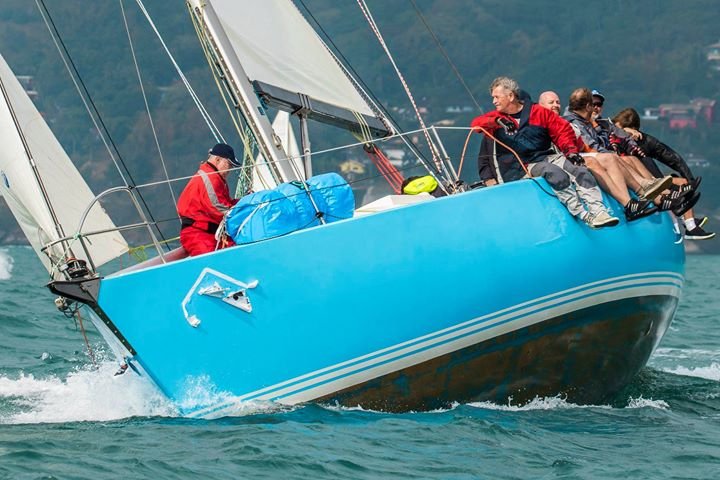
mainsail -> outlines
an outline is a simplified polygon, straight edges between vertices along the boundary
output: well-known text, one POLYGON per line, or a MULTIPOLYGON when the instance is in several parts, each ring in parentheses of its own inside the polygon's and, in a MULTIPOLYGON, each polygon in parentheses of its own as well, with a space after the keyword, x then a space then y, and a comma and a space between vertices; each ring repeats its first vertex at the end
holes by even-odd
MULTIPOLYGON (((304 108, 309 118, 347 128, 367 129, 375 135, 388 134, 389 123, 380 112, 370 106, 369 101, 361 95, 357 83, 352 80, 322 40, 308 23, 291 0, 214 0, 203 4, 211 3, 225 33, 246 74, 257 92, 269 105, 293 113, 304 108)), ((201 3, 196 0, 190 3, 201 3)))
MULTIPOLYGON (((49 271, 54 273, 52 262, 41 250, 48 243, 76 234, 83 214, 95 197, 59 143, 1 55, 0 56, 0 145, 0 191, 31 245, 49 271)), ((127 251, 127 243, 118 231, 87 237, 86 245, 95 267, 99 266, 127 251)), ((82 228, 83 232, 110 230, 116 228, 100 205, 96 204, 89 212, 82 228)), ((54 258, 61 259, 69 255, 65 250, 68 246, 76 258, 89 259, 78 240, 65 244, 56 244, 48 253, 54 258)))

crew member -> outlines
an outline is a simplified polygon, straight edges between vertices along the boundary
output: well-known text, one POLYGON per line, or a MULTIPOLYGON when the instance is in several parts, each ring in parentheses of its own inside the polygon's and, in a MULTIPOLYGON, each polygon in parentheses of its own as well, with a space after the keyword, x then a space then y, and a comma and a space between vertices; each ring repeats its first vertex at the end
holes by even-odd
POLYGON ((182 222, 182 228, 180 234, 180 242, 191 257, 235 244, 229 239, 217 240, 215 235, 226 211, 238 201, 231 197, 226 179, 231 169, 240 165, 237 161, 232 147, 222 142, 212 147, 207 160, 200 164, 199 170, 190 180, 180 196, 177 205, 177 210, 182 222))
POLYGON ((471 125, 478 132, 484 130, 516 151, 527 167, 530 175, 544 177, 556 193, 557 197, 568 209, 572 215, 587 223, 591 228, 597 228, 613 226, 619 224, 619 219, 611 216, 602 201, 602 195, 595 179, 584 165, 584 160, 580 155, 574 131, 568 122, 549 110, 531 102, 523 103, 520 98, 520 89, 516 81, 507 77, 499 77, 494 80, 489 89, 496 109, 474 119, 471 125), (564 153, 557 153, 551 148, 553 143, 564 153))

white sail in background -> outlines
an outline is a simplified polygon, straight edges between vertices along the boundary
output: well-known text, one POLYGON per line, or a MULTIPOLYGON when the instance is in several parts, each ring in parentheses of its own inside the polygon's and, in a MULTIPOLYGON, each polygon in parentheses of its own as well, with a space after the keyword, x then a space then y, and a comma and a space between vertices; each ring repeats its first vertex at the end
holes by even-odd
MULTIPOLYGON (((287 154, 293 166, 293 170, 298 173, 299 178, 304 178, 304 169, 300 151, 291 123, 291 118, 289 113, 280 110, 272 124, 273 130, 280 139, 287 154)), ((274 179, 269 166, 262 155, 257 155, 255 166, 253 173, 253 182, 252 187, 253 191, 257 191, 269 189, 276 187, 277 183, 274 179)))
POLYGON ((304 94, 314 99, 370 116, 376 116, 357 91, 317 34, 307 22, 291 0, 212 0, 212 4, 235 51, 251 81, 260 81, 293 92, 304 94))
MULTIPOLYGON (((47 243, 62 238, 58 232, 50 210, 45 202, 40 184, 36 178, 27 153, 29 151, 56 216, 66 236, 75 234, 83 214, 95 196, 81 176, 31 101, 2 56, 0 56, 0 77, 4 92, 0 97, 0 191, 9 207, 32 246, 49 272, 52 267, 46 255, 40 251, 47 243), (24 136, 27 144, 27 150, 22 140, 24 136), (23 136, 18 133, 18 125, 23 136)), ((119 231, 88 237, 88 249, 95 265, 99 266, 127 252, 127 244, 119 231)), ((88 232, 116 228, 102 208, 96 204, 90 212, 83 227, 83 232, 88 232)), ((75 257, 88 260, 78 240, 71 245, 75 257)), ((62 248, 59 244, 52 254, 62 258, 62 248)))

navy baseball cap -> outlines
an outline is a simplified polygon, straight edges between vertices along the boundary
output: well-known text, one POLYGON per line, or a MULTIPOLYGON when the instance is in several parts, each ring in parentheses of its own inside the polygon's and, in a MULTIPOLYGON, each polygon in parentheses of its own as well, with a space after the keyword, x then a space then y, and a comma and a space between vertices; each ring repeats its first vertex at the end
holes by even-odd
POLYGON ((237 161, 232 147, 224 143, 218 143, 212 147, 212 148, 209 152, 210 155, 213 155, 227 159, 236 167, 241 165, 237 161))
POLYGON ((605 97, 604 96, 600 91, 593 89, 591 93, 592 93, 593 96, 596 96, 601 98, 603 102, 605 101, 605 97))

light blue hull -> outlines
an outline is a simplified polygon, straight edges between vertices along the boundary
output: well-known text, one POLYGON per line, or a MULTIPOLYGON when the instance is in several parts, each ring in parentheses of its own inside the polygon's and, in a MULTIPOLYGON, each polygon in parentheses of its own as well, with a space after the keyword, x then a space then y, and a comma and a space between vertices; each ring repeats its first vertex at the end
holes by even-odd
POLYGON ((579 400, 593 400, 621 388, 645 363, 670 323, 683 285, 684 251, 669 215, 660 213, 634 223, 595 231, 574 220, 543 182, 524 181, 452 196, 301 231, 278 238, 112 276, 101 280, 96 311, 124 340, 132 364, 148 374, 157 385, 189 415, 217 415, 229 412, 238 401, 271 400, 291 404, 318 399, 390 409, 429 408, 457 400, 560 393, 586 392, 579 400), (253 307, 250 313, 200 291, 212 282, 241 289, 258 283, 245 291, 253 307), (224 394, 222 404, 201 405, 198 388, 224 394), (605 380, 590 388, 594 376, 605 380), (555 360, 540 369, 544 358, 555 360))

